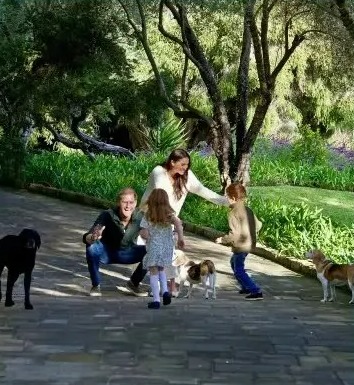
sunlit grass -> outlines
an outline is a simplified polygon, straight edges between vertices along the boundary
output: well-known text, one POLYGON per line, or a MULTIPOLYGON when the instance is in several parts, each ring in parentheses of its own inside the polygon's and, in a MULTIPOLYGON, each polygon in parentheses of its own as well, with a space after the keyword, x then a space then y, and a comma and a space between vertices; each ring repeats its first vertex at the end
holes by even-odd
MULTIPOLYGON (((354 251, 354 193, 346 190, 353 190, 354 166, 350 164, 340 172, 327 164, 310 167, 301 163, 287 162, 285 152, 277 159, 273 152, 268 162, 265 155, 254 157, 251 170, 252 180, 249 203, 263 223, 260 240, 283 253, 301 258, 309 248, 321 248, 337 261, 353 261, 354 251), (307 187, 316 185, 327 189, 330 184, 332 190, 307 187)), ((114 201, 118 190, 128 186, 135 188, 140 199, 145 190, 151 170, 165 159, 167 154, 139 154, 136 159, 121 158, 99 155, 93 163, 81 154, 44 153, 31 156, 26 169, 26 182, 45 183, 55 187, 114 201)), ((227 208, 216 206, 200 198, 189 194, 181 214, 182 219, 199 225, 211 227, 224 232, 228 230, 227 208)), ((202 157, 193 152, 192 157, 192 169, 203 184, 216 192, 220 192, 220 181, 215 157, 202 157)))
POLYGON ((287 205, 305 203, 310 207, 316 209, 321 209, 324 215, 330 217, 332 221, 340 225, 344 225, 351 226, 354 222, 354 192, 340 191, 330 190, 315 188, 291 186, 275 186, 259 187, 255 186, 250 188, 251 193, 256 197, 262 197, 266 199, 275 201, 279 200, 287 205))

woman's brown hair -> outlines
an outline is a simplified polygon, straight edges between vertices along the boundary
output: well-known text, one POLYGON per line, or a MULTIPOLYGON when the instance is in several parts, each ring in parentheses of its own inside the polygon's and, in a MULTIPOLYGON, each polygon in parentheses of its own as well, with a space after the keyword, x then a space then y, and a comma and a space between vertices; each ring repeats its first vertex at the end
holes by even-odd
POLYGON ((147 208, 146 215, 147 220, 154 224, 163 225, 171 225, 171 219, 174 211, 170 205, 168 195, 166 191, 158 188, 151 191, 146 203, 147 208))
POLYGON ((174 149, 170 154, 166 161, 160 166, 164 167, 168 172, 172 167, 172 162, 176 162, 182 159, 187 158, 189 162, 187 171, 182 175, 177 174, 172 178, 174 179, 173 188, 175 196, 179 199, 183 196, 183 192, 186 188, 186 186, 188 179, 188 171, 191 166, 191 161, 189 153, 183 149, 174 149))
POLYGON ((247 196, 246 190, 244 186, 240 183, 239 182, 231 184, 226 188, 226 193, 229 198, 234 200, 236 201, 245 199, 247 196))

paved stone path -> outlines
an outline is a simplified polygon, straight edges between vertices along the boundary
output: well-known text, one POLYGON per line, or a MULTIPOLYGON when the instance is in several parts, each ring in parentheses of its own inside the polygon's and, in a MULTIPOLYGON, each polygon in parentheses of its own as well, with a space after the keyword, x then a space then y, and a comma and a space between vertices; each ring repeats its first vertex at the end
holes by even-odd
MULTIPOLYGON (((196 290, 192 299, 177 299, 169 306, 156 311, 146 309, 147 299, 128 296, 115 288, 123 285, 130 275, 130 267, 113 265, 103 268, 103 298, 93 298, 86 296, 90 286, 81 237, 99 211, 89 208, 22 191, 0 189, 0 236, 10 233, 16 234, 24 227, 35 227, 41 233, 43 245, 39 252, 32 287, 33 312, 24 310, 23 305, 22 281, 18 282, 15 291, 16 306, 7 309, 0 303, 0 384, 23 385, 79 385, 109 385, 131 384, 166 385, 170 384, 193 385, 229 384, 252 385, 310 385, 315 384, 354 385, 354 306, 348 305, 349 295, 339 292, 339 303, 322 305, 320 284, 315 280, 305 278, 271 262, 250 255, 246 264, 262 287, 265 297, 264 301, 248 302, 235 292, 235 286, 228 264, 230 251, 226 248, 191 234, 187 235, 188 255, 196 259, 207 257, 215 260, 218 270, 218 299, 206 301, 201 298, 201 292, 196 290)), ((2 282, 3 292, 5 288, 5 273, 2 282)))

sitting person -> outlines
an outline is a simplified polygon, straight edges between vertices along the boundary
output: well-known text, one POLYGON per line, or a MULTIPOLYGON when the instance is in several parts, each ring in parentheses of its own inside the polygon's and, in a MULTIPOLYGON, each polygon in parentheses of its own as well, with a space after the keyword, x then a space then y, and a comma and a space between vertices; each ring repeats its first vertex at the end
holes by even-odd
POLYGON ((260 300, 264 298, 260 288, 250 277, 245 270, 245 259, 249 252, 258 253, 258 250, 262 251, 264 249, 256 247, 256 236, 262 225, 249 207, 245 206, 246 194, 245 187, 240 183, 236 183, 229 185, 226 189, 226 194, 229 200, 231 210, 228 217, 230 232, 224 236, 216 239, 216 243, 220 243, 232 247, 233 254, 230 261, 234 275, 241 288, 239 294, 246 294, 245 300, 260 300))
POLYGON ((86 258, 92 285, 90 296, 101 296, 100 284, 99 264, 132 264, 139 263, 136 269, 127 283, 126 288, 135 295, 140 296, 146 296, 147 292, 140 289, 139 285, 145 276, 146 272, 142 265, 143 258, 146 253, 146 247, 143 245, 136 245, 136 241, 139 234, 141 221, 143 214, 136 208, 137 204, 137 194, 132 188, 126 188, 118 193, 116 207, 102 212, 97 218, 90 230, 83 235, 83 241, 86 245, 86 258))

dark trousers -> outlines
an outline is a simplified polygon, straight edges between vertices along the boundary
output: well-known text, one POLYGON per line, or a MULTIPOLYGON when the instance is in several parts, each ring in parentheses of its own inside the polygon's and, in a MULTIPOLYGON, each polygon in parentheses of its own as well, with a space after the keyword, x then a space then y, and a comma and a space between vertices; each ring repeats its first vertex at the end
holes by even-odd
POLYGON ((259 287, 251 278, 247 273, 245 269, 245 259, 248 254, 249 253, 243 252, 239 253, 234 253, 230 260, 231 267, 233 271, 234 275, 236 279, 240 285, 242 290, 247 290, 253 293, 257 293, 261 291, 259 287))
POLYGON ((96 241, 91 245, 86 247, 86 258, 89 272, 92 283, 92 286, 98 286, 100 283, 100 278, 99 267, 100 263, 105 264, 131 264, 140 263, 130 278, 132 283, 136 286, 138 286, 146 274, 146 270, 142 266, 142 260, 146 253, 146 247, 137 245, 127 248, 113 249, 109 248, 100 241, 96 241))

